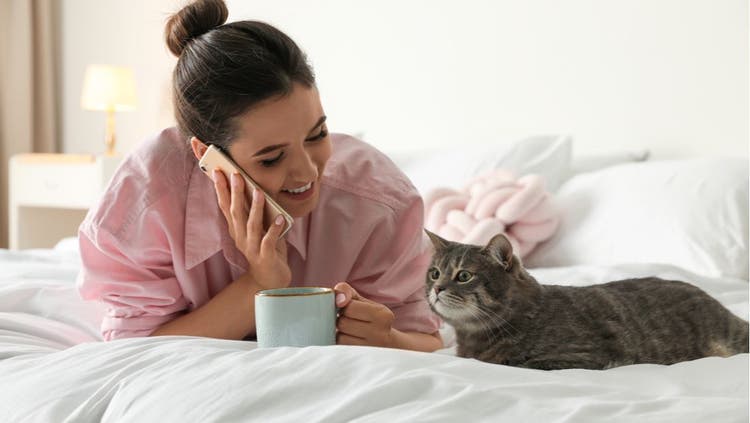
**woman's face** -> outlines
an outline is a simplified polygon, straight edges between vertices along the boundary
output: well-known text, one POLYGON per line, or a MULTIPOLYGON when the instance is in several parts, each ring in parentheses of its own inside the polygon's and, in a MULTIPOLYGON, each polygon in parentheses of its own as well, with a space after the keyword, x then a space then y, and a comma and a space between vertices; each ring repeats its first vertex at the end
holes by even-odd
POLYGON ((267 193, 293 217, 302 217, 311 212, 316 206, 319 198, 320 182, 326 164, 331 154, 331 143, 317 89, 295 83, 292 91, 289 95, 264 101, 239 117, 238 135, 229 148, 229 152, 234 161, 248 173, 260 186, 267 193))

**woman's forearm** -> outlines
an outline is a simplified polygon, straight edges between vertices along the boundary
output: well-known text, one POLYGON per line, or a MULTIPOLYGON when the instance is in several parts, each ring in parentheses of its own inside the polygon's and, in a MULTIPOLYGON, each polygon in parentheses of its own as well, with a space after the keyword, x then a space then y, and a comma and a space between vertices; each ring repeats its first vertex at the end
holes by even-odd
MULTIPOLYGON (((204 305, 159 327, 150 336, 180 335, 209 337, 214 338, 240 340, 255 332, 255 316, 254 295, 261 289, 248 274, 231 283, 204 305)), ((439 333, 429 334, 417 332, 403 332, 392 328, 392 339, 394 348, 431 352, 443 347, 443 343, 439 333)))
POLYGON ((416 332, 404 332, 392 329, 392 335, 393 346, 396 348, 404 349, 427 352, 432 352, 443 347, 443 342, 439 332, 431 334, 416 332))
POLYGON ((245 275, 229 284, 207 303, 187 314, 177 318, 163 325, 149 336, 178 335, 197 336, 238 340, 245 338, 248 334, 255 332, 254 295, 260 289, 250 276, 245 275))

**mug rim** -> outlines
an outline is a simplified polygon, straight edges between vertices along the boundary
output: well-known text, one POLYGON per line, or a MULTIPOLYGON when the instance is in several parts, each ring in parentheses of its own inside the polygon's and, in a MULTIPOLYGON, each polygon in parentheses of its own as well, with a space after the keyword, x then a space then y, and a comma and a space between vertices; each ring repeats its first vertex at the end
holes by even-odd
POLYGON ((259 291, 254 295, 257 297, 295 297, 302 296, 321 295, 325 294, 334 293, 333 289, 328 287, 310 286, 302 286, 300 287, 294 287, 278 288, 268 289, 259 291), (274 291, 295 290, 293 289, 314 289, 317 290, 313 292, 297 293, 271 293, 274 291))

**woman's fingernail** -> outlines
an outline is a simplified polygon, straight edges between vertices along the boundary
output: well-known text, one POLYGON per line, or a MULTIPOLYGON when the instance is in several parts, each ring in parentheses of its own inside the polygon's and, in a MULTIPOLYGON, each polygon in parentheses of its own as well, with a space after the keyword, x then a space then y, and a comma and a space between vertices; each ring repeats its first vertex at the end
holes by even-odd
POLYGON ((216 182, 218 181, 219 173, 218 169, 214 169, 212 172, 212 178, 214 182, 216 182))
POLYGON ((338 293, 336 297, 336 304, 339 305, 343 305, 344 301, 345 303, 346 298, 345 294, 341 293, 338 293))
POLYGON ((257 201, 259 198, 259 194, 258 190, 254 187, 253 188, 252 197, 254 201, 257 201))
POLYGON ((284 219, 282 215, 278 215, 275 220, 275 224, 280 226, 283 222, 284 219))
POLYGON ((232 173, 231 178, 232 185, 236 187, 239 186, 239 174, 237 173, 232 173))

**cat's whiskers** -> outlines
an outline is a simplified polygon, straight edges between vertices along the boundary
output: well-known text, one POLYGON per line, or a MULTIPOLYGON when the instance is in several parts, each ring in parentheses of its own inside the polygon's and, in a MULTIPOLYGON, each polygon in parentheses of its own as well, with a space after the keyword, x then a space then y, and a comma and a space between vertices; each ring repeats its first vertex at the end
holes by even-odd
MULTIPOLYGON (((435 300, 432 307, 437 307, 439 304, 444 306, 447 310, 442 312, 443 313, 449 312, 453 315, 460 314, 463 309, 462 304, 459 303, 460 298, 452 295, 446 292, 441 295, 434 295, 435 300)), ((446 315, 446 317, 452 317, 454 316, 446 315)))
POLYGON ((489 324, 482 319, 482 315, 476 313, 479 310, 468 308, 467 310, 469 314, 471 314, 475 319, 477 321, 481 324, 485 331, 485 332, 489 334, 490 340, 491 342, 495 342, 500 335, 495 333, 493 326, 489 324))
POLYGON ((469 302, 462 297, 452 293, 446 292, 440 297, 440 301, 447 306, 450 307, 450 311, 454 314, 467 316, 467 314, 476 319, 477 318, 476 314, 471 312, 471 309, 466 308, 467 303, 469 302))
POLYGON ((518 334, 521 332, 513 326, 509 321, 498 314, 494 311, 490 309, 488 309, 482 308, 482 311, 489 314, 490 313, 499 319, 506 324, 518 334))
POLYGON ((493 328, 492 325, 485 322, 481 315, 471 308, 465 307, 472 304, 462 298, 454 294, 448 293, 444 295, 444 302, 450 306, 468 313, 470 315, 480 324, 483 331, 488 334, 488 337, 494 342, 498 337, 493 328))
POLYGON ((518 334, 519 332, 511 323, 501 316, 496 312, 490 309, 486 308, 480 306, 481 301, 479 296, 476 292, 472 292, 475 299, 474 305, 479 308, 486 314, 490 314, 501 320, 505 324, 506 324, 518 334))
POLYGON ((437 301, 442 302, 448 306, 452 307, 454 309, 461 309, 465 301, 461 298, 453 294, 446 292, 441 297, 437 295, 437 301))
POLYGON ((510 324, 499 316, 494 317, 464 298, 451 293, 445 293, 441 299, 446 305, 463 310, 473 317, 476 321, 480 323, 486 333, 488 333, 493 342, 500 336, 500 333, 495 333, 494 327, 498 326, 500 330, 504 330, 515 342, 516 338, 508 329, 504 327, 504 323, 510 324), (497 318, 503 320, 498 322, 497 318))
POLYGON ((515 328, 505 319, 493 312, 480 308, 478 305, 467 302, 466 305, 469 306, 469 310, 473 310, 477 312, 481 315, 486 317, 489 321, 500 328, 505 331, 508 336, 515 341, 517 341, 516 336, 505 326, 507 325, 514 330, 517 334, 519 331, 515 328))

